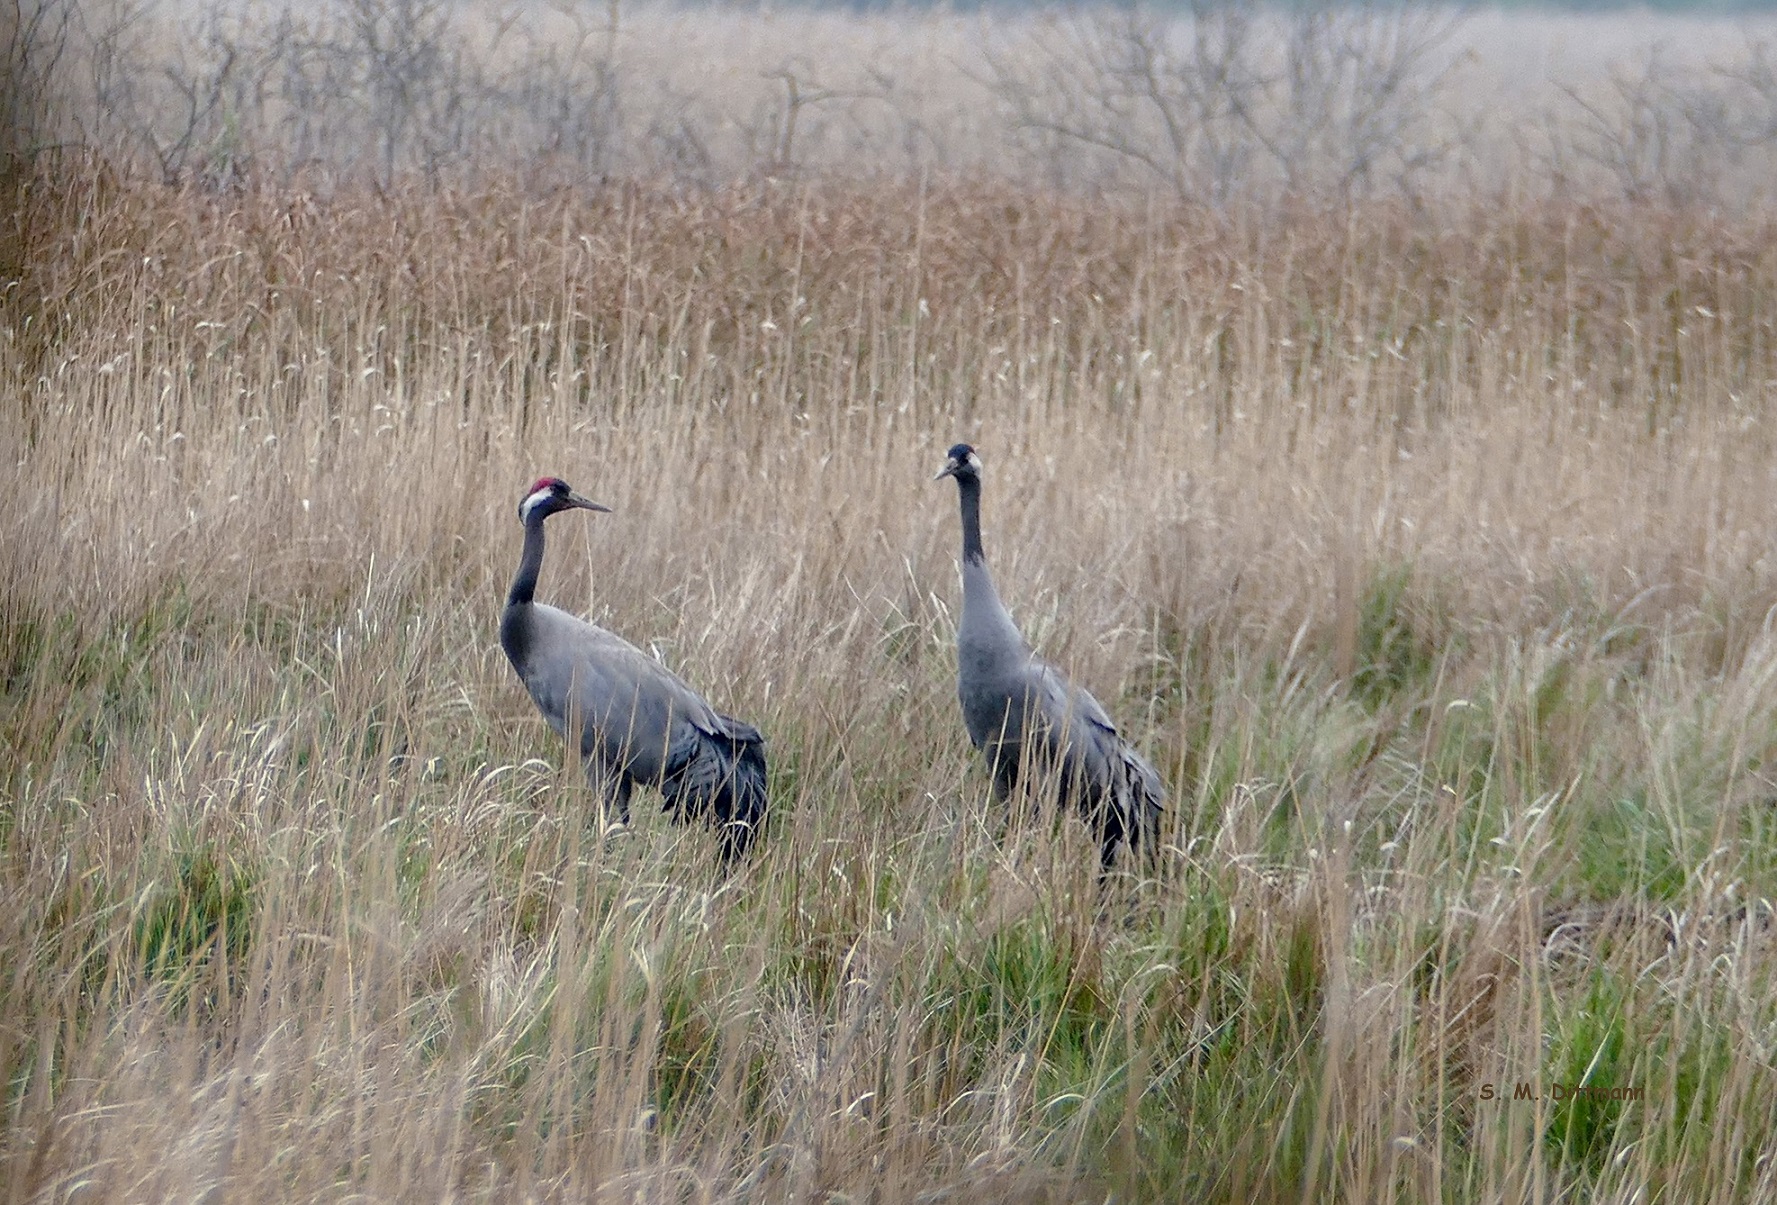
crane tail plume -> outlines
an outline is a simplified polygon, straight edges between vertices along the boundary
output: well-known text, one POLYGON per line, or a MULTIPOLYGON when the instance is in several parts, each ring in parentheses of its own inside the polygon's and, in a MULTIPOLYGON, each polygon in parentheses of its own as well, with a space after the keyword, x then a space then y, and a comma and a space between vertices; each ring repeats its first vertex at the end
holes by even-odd
POLYGON ((1113 864, 1119 847, 1127 843, 1133 854, 1150 853, 1158 847, 1161 818, 1165 807, 1165 789, 1158 772, 1128 744, 1119 740, 1103 767, 1105 778, 1097 788, 1088 786, 1081 793, 1081 803, 1101 842, 1101 868, 1107 872, 1113 864))
POLYGON ((727 815, 723 816, 722 799, 718 796, 717 809, 722 862, 727 866, 746 853, 763 824, 767 805, 767 769, 762 745, 756 742, 745 742, 734 745, 733 771, 727 786, 727 815))
POLYGON ((723 864, 727 866, 745 854, 763 826, 767 808, 767 768, 762 739, 756 729, 722 716, 729 731, 721 735, 699 732, 696 746, 682 764, 671 769, 661 788, 666 807, 682 820, 700 816, 717 830, 723 864))
POLYGON ((1113 858, 1118 840, 1126 841, 1134 853, 1150 851, 1158 847, 1161 816, 1164 809, 1165 793, 1158 771, 1127 744, 1120 744, 1112 769, 1113 779, 1110 792, 1111 815, 1107 816, 1104 831, 1103 859, 1107 867, 1113 858))

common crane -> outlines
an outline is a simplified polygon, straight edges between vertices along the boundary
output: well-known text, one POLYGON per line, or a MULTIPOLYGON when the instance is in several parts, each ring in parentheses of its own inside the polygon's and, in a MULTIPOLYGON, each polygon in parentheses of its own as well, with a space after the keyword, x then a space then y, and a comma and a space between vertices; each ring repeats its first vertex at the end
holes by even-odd
POLYGON ((1159 773, 1124 740, 1095 697, 1032 652, 999 597, 985 560, 980 524, 982 462, 970 444, 956 444, 935 479, 955 478, 961 498, 963 608, 958 630, 958 695, 971 742, 986 755, 992 774, 996 798, 1005 800, 1026 773, 1053 774, 1062 799, 1078 805, 1101 839, 1101 867, 1109 869, 1119 845, 1126 842, 1134 849, 1156 842, 1165 796, 1159 773))
POLYGON ((627 825, 631 792, 638 785, 657 788, 677 822, 701 818, 717 829, 724 866, 746 852, 764 821, 767 803, 764 737, 755 727, 720 714, 688 684, 621 637, 533 598, 545 550, 544 522, 553 514, 575 508, 608 513, 610 508, 580 496, 560 479, 545 476, 529 487, 518 508, 524 531, 523 553, 500 621, 501 646, 547 722, 583 760, 589 780, 627 825))

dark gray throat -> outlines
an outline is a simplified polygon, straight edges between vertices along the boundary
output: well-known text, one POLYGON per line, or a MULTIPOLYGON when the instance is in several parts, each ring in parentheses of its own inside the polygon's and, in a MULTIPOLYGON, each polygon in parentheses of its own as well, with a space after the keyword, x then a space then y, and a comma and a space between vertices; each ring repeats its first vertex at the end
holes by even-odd
POLYGON ((981 536, 980 513, 981 484, 978 477, 958 475, 957 480, 960 494, 962 533, 962 553, 965 563, 979 563, 985 560, 981 536))
POLYGON ((540 513, 535 513, 525 522, 525 534, 521 559, 508 596, 507 606, 527 605, 533 602, 545 549, 544 523, 547 516, 540 513))

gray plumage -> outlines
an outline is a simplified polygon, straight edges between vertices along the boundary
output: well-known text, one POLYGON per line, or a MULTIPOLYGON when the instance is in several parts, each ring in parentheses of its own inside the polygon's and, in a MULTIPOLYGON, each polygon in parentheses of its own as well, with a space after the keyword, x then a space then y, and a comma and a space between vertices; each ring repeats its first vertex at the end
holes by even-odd
POLYGON ((746 851, 764 820, 767 801, 764 738, 755 727, 718 713, 685 682, 619 636, 533 598, 544 550, 544 521, 551 515, 565 509, 609 510, 578 495, 559 479, 545 478, 534 484, 519 506, 525 533, 524 552, 501 620, 501 643, 511 663, 549 725, 580 753, 589 779, 626 824, 635 785, 658 788, 676 820, 702 819, 717 828, 725 864, 746 851))
POLYGON ((1075 802, 1100 836, 1102 865, 1109 867, 1123 842, 1136 849, 1156 843, 1165 794, 1159 773, 1126 742, 1095 698, 1031 651, 1000 599, 985 562, 980 533, 981 463, 972 446, 955 445, 939 478, 953 477, 959 486, 963 537, 963 610, 958 629, 958 695, 971 742, 987 756, 998 799, 1010 795, 1023 773, 1054 773, 1062 799, 1075 802))

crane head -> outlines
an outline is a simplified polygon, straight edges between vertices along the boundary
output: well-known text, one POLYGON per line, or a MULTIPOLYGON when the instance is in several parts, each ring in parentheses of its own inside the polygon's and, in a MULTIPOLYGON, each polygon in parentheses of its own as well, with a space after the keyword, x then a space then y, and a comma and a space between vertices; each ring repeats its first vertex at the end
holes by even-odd
POLYGON ((965 443, 960 443, 949 449, 945 466, 936 475, 933 480, 940 480, 946 477, 960 477, 977 478, 983 466, 973 447, 965 443))
POLYGON ((522 500, 519 509, 521 522, 527 522, 534 515, 545 518, 559 511, 574 508, 579 508, 600 512, 609 512, 612 508, 592 501, 575 493, 561 478, 543 477, 533 483, 522 500))

